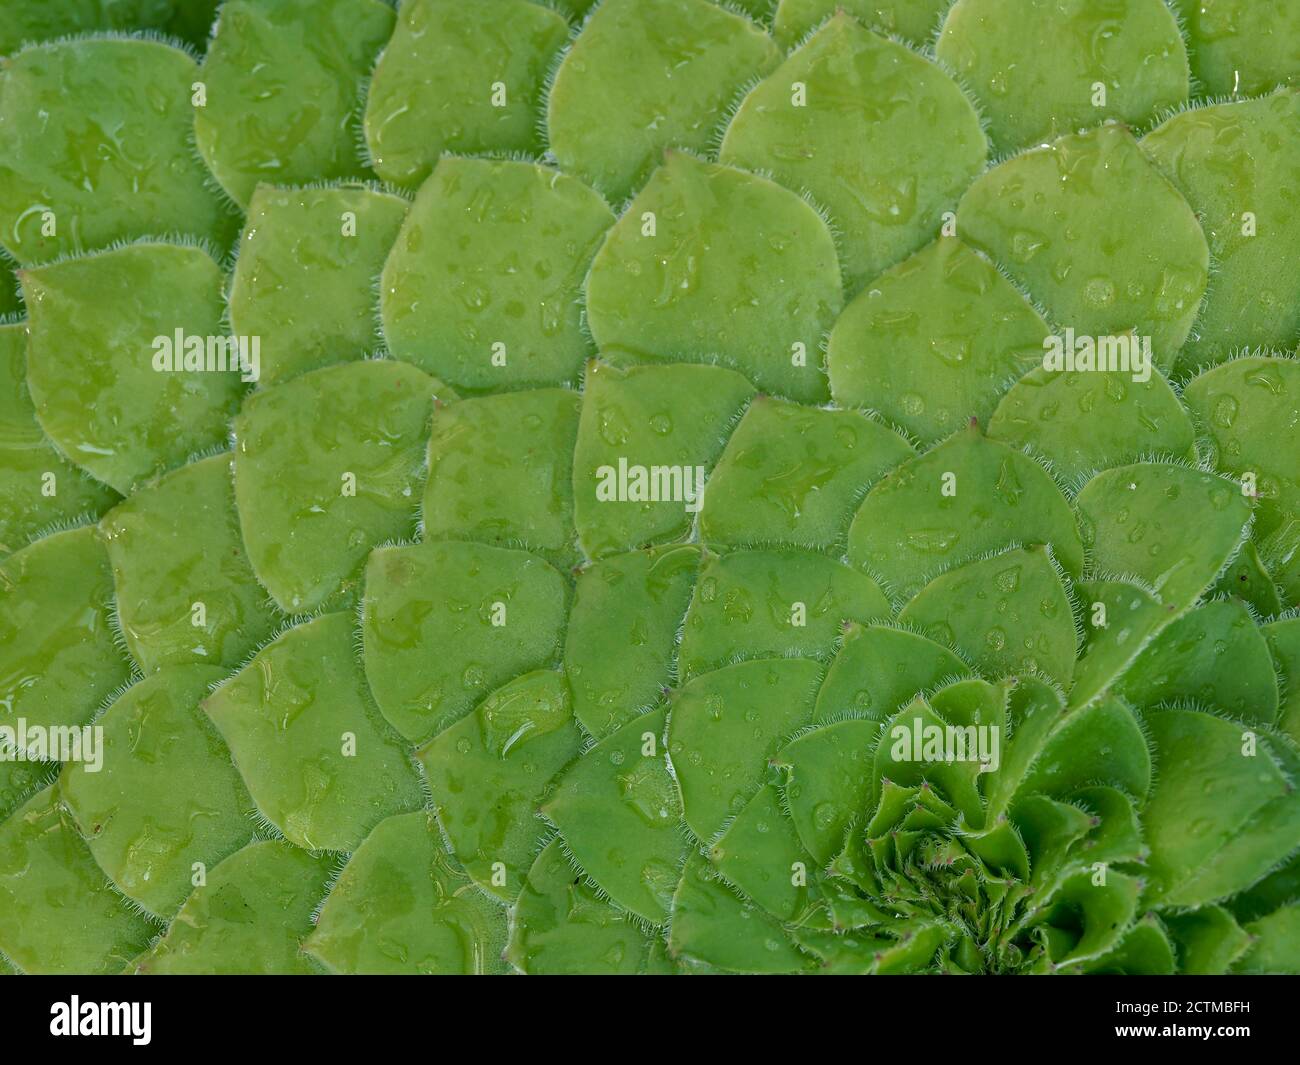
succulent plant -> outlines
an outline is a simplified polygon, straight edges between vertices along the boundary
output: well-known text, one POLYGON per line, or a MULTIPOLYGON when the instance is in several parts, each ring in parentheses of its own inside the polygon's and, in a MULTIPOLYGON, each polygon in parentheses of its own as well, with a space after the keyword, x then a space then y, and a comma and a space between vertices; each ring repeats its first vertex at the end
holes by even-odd
POLYGON ((1300 69, 1293 14, 1257 0, 746 0, 404 0, 231 0, 211 4, 0 0, 0 675, 0 971, 43 973, 1300 973, 1300 954, 1300 69))

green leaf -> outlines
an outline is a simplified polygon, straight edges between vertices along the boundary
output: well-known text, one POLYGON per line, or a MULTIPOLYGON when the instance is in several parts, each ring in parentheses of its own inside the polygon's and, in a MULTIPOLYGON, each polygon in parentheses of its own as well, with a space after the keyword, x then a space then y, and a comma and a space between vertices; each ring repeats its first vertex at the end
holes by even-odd
MULTIPOLYGON (((233 242, 239 221, 209 185, 211 179, 191 143, 194 109, 190 102, 200 70, 189 54, 160 40, 103 37, 63 40, 22 49, 7 59, 0 76, 0 243, 19 263, 32 264, 99 249, 149 234, 184 234, 224 250, 233 242)), ((7 36, 10 13, 2 18, 7 36)))
POLYGON ((842 550, 849 526, 866 487, 914 454, 909 444, 895 432, 854 411, 816 409, 760 396, 752 403, 736 427, 709 482, 700 519, 701 536, 707 544, 732 548, 786 545, 816 550, 842 550))
POLYGON ((1053 561, 1044 547, 1019 548, 959 566, 930 581, 899 613, 898 623, 915 627, 936 642, 957 649, 980 673, 995 677, 1019 673, 1039 673, 1067 687, 1075 665, 1076 633, 1068 595, 1053 561))
POLYGON ((742 17, 706 0, 604 0, 584 25, 556 71, 548 96, 546 117, 549 146, 562 168, 595 186, 613 202, 622 201, 639 189, 666 149, 681 148, 701 153, 714 149, 713 135, 719 117, 749 81, 770 71, 779 60, 779 51, 765 33, 742 17))
POLYGON ((1103 957, 1087 964, 1083 970, 1088 973, 1114 975, 1157 976, 1173 975, 1177 970, 1177 961, 1174 948, 1164 927, 1156 916, 1148 915, 1140 920, 1124 937, 1118 947, 1103 957))
POLYGON ((1189 63, 1179 24, 1163 0, 1116 0, 1103 6, 1080 4, 1063 9, 1008 0, 958 0, 949 12, 936 45, 937 58, 951 68, 977 100, 988 124, 993 154, 1002 155, 1084 128, 1111 121, 1142 127, 1159 114, 1186 102, 1189 92, 1189 63), (1098 97, 1097 85, 1104 85, 1105 95, 1098 97))
POLYGON ((558 171, 521 161, 445 157, 420 189, 383 269, 380 287, 384 334, 394 357, 416 364, 460 389, 493 391, 575 383, 586 358, 595 353, 582 322, 581 288, 592 259, 615 218, 603 198, 579 181, 558 171))
POLYGON ((260 339, 260 386, 267 387, 333 363, 359 360, 384 346, 376 318, 377 301, 373 287, 409 207, 403 198, 358 184, 327 188, 287 189, 263 186, 253 191, 228 298, 233 333, 260 339))
POLYGON ((1063 881, 1063 876, 1079 864, 1070 858, 1086 840, 1096 820, 1079 805, 1060 801, 1041 795, 1030 795, 1017 801, 1011 809, 1009 820, 1024 845, 1032 875, 1024 877, 1036 893, 1043 893, 1049 902, 1051 894, 1063 881))
POLYGON ((632 718, 656 706, 674 678, 678 632, 689 603, 701 559, 700 549, 693 545, 673 545, 613 556, 595 563, 578 575, 573 605, 568 618, 564 656, 565 670, 572 688, 575 716, 588 732, 599 739, 632 718))
MULTIPOLYGON (((41 428, 26 383, 27 330, 23 324, 0 325, 0 558, 21 548, 48 526, 70 523, 82 515, 97 518, 121 497, 110 488, 96 481, 60 454, 41 428)), ((7 287, 7 279, 0 279, 0 289, 7 287)))
POLYGON ((1075 587, 1081 610, 1084 639, 1070 694, 1070 709, 1090 705, 1112 690, 1157 634, 1177 616, 1175 607, 1164 603, 1140 585, 1117 579, 1097 579, 1077 583, 1075 587))
POLYGON ((1246 926, 1246 931, 1252 938, 1252 945, 1249 951, 1234 968, 1234 972, 1256 974, 1300 974, 1300 904, 1290 904, 1246 926))
POLYGON ((231 480, 232 455, 225 453, 184 466, 137 491, 107 514, 99 526, 113 568, 117 621, 130 652, 146 673, 170 665, 205 663, 235 668, 273 633, 278 614, 253 573, 241 539, 231 480))
POLYGON ((1118 694, 1138 709, 1189 700, 1253 725, 1273 725, 1278 713, 1278 687, 1267 643, 1245 604, 1235 600, 1206 603, 1176 620, 1151 641, 1117 688, 1118 694))
POLYGON ((31 796, 49 786, 57 779, 60 764, 41 760, 29 760, 19 752, 14 751, 8 743, 0 742, 0 749, 4 755, 0 760, 0 823, 18 807, 24 804, 31 796))
POLYGON ((820 344, 843 306, 838 259, 832 233, 814 208, 797 194, 765 178, 674 150, 651 176, 597 252, 587 283, 587 307, 592 334, 602 350, 621 349, 642 362, 673 361, 717 363, 740 371, 758 387, 805 403, 824 400, 828 392, 820 363, 820 344))
POLYGON ((1146 796, 1151 785, 1152 765, 1146 738, 1131 709, 1120 700, 1109 698, 1070 713, 1051 736, 1017 794, 1024 796, 1040 793, 1051 796, 1068 797, 1084 786, 1096 784, 1112 785, 1140 799, 1146 796))
POLYGON ((1279 728, 1300 744, 1300 617, 1277 621, 1263 628, 1282 686, 1282 697, 1278 722, 1279 728))
POLYGON ((741 658, 796 655, 824 659, 831 657, 845 622, 882 620, 890 614, 888 601, 872 579, 823 555, 788 550, 784 551, 741 551, 705 561, 683 626, 678 673, 686 681, 741 658))
MULTIPOLYGON (((1246 475, 1253 477, 1253 493, 1257 501, 1257 537, 1262 538, 1289 523, 1300 510, 1300 459, 1292 448, 1278 446, 1278 441, 1290 438, 1300 427, 1300 360, 1259 356, 1240 358, 1210 370, 1188 383, 1183 397, 1209 442, 1211 460, 1218 469, 1244 482, 1246 475)), ((1300 180, 1300 159, 1296 176, 1300 180)), ((1276 267, 1270 263, 1270 277, 1276 267)), ((1300 321, 1294 330, 1300 332, 1300 321)))
POLYGON ((443 847, 431 814, 412 812, 384 819, 354 853, 321 908, 316 926, 303 949, 333 972, 351 975, 482 975, 502 972, 506 935, 506 909, 479 891, 443 847))
POLYGON ((985 425, 1010 383, 1041 362, 1048 328, 1034 308, 988 259, 957 239, 945 238, 932 243, 879 276, 846 307, 829 336, 827 360, 832 394, 838 404, 875 410, 928 446, 955 432, 974 419, 985 425))
POLYGON ((1077 937, 1066 954, 1053 956, 1052 962, 1059 968, 1072 967, 1097 960, 1118 945, 1137 912, 1138 897, 1142 889, 1142 881, 1109 869, 1102 884, 1098 885, 1092 872, 1078 873, 1066 880, 1053 895, 1042 914, 1041 920, 1070 927, 1077 937))
POLYGON ((566 857, 562 841, 555 838, 542 849, 527 874, 511 916, 507 957, 516 968, 528 975, 602 975, 665 974, 672 971, 663 940, 644 931, 635 920, 603 899, 566 857))
POLYGON ((720 367, 680 365, 615 367, 593 360, 586 371, 574 465, 574 513, 581 544, 588 557, 599 558, 615 552, 688 537, 700 506, 705 478, 719 457, 735 424, 755 391, 742 375, 720 367))
MULTIPOLYGON (((1263 347, 1293 348, 1300 329, 1300 287, 1295 280, 1300 267, 1300 222, 1290 204, 1289 192, 1300 180, 1300 149, 1290 132, 1300 120, 1300 97, 1290 91, 1264 98, 1220 103, 1177 113, 1142 141, 1144 151, 1186 199, 1201 220, 1216 270, 1193 336, 1178 357, 1178 369, 1190 372, 1229 359, 1235 352, 1263 347)), ((1229 78, 1249 81, 1255 56, 1268 51, 1273 41, 1286 39, 1286 30, 1276 21, 1266 33, 1257 35, 1229 78)), ((1218 33, 1237 27, 1255 16, 1238 0, 1229 0, 1230 12, 1214 5, 1218 33)), ((1210 89, 1207 95, 1258 92, 1235 85, 1210 89)), ((1195 60, 1202 63, 1205 53, 1194 47, 1195 60)), ((1300 64, 1293 59, 1293 73, 1300 77, 1300 64)))
POLYGON ((1227 973, 1251 946, 1251 937, 1224 908, 1216 906, 1207 906, 1193 912, 1169 915, 1164 919, 1178 947, 1180 972, 1192 975, 1219 975, 1227 973))
POLYGON ((367 361, 324 368, 250 396, 235 421, 234 483, 243 537, 254 570, 282 611, 301 615, 344 600, 355 592, 363 565, 374 544, 413 536, 424 473, 424 451, 430 415, 444 391, 440 383, 411 366, 390 361, 367 361))
POLYGON ((1227 905, 1239 923, 1244 923, 1258 919, 1292 900, 1300 897, 1300 852, 1290 858, 1268 875, 1231 899, 1227 905))
POLYGON ((1265 566, 1282 592, 1284 604, 1293 607, 1300 606, 1300 518, 1290 518, 1269 536, 1260 540, 1260 554, 1265 566))
POLYGON ((1094 819, 1094 826, 1088 836, 1077 844, 1072 857, 1091 865, 1102 862, 1109 864, 1141 862, 1145 860, 1146 852, 1134 802, 1123 792, 1107 786, 1084 787, 1072 795, 1072 801, 1091 812, 1094 819))
POLYGON ((210 688, 222 679, 225 671, 215 666, 188 665, 163 669, 128 689, 95 723, 103 732, 96 759, 66 764, 59 791, 96 860, 117 889, 151 913, 170 918, 190 893, 195 864, 213 864, 252 841, 254 807, 227 748, 198 707, 210 688))
POLYGON ((95 477, 124 494, 150 475, 180 466, 197 454, 226 446, 228 424, 245 389, 238 366, 229 367, 229 348, 214 349, 214 339, 224 338, 222 276, 219 265, 199 247, 161 243, 139 243, 79 259, 69 259, 20 273, 29 313, 28 384, 41 426, 62 453, 95 477), (189 348, 196 340, 205 346, 197 361, 189 348))
POLYGON ((913 632, 880 625, 864 626, 854 623, 846 626, 842 644, 831 665, 818 696, 815 718, 821 724, 849 715, 879 721, 890 717, 918 692, 933 689, 949 681, 970 675, 970 667, 950 649, 913 632))
POLYGON ((823 671, 817 662, 806 659, 759 659, 727 666, 693 680, 674 694, 666 737, 674 775, 681 792, 685 820, 697 837, 710 842, 724 826, 728 817, 739 813, 765 779, 766 765, 797 730, 810 723, 813 703, 823 671))
POLYGON ((774 18, 774 36, 783 48, 790 49, 826 19, 839 10, 847 12, 878 33, 901 37, 913 46, 922 47, 928 44, 938 30, 951 0, 780 0, 774 18))
POLYGON ((24 719, 29 726, 78 726, 89 722, 101 702, 130 678, 129 664, 117 643, 113 620, 114 590, 108 558, 92 527, 53 533, 0 562, 0 645, 5 649, 0 677, 0 704, 5 708, 5 719, 24 719))
MULTIPOLYGON (((1221 850, 1197 869, 1190 881, 1168 896, 1170 905, 1197 905, 1204 899, 1227 899, 1239 892, 1258 889, 1271 877, 1281 872, 1289 856, 1293 856, 1300 845, 1300 798, 1294 790, 1294 781, 1300 778, 1300 756, 1290 744, 1270 735, 1258 737, 1259 756, 1271 755, 1281 769, 1287 788, 1282 795, 1266 802, 1241 829, 1225 842, 1221 850)), ((1267 892, 1260 890, 1255 898, 1262 899, 1267 892)), ((1285 881, 1285 876, 1278 876, 1278 883, 1285 881)))
POLYGON ((1058 476, 1077 482, 1097 471, 1156 456, 1185 461, 1195 458, 1193 424, 1167 381, 1154 369, 1148 381, 1137 381, 1124 372, 1054 373, 1039 365, 1018 381, 1002 399, 989 424, 989 437, 1017 448, 1027 448, 1048 461, 1058 476))
POLYGON ((315 970, 300 951, 312 928, 313 913, 330 883, 334 861, 327 855, 314 854, 279 840, 253 842, 207 872, 205 882, 194 890, 164 935, 131 965, 133 974, 308 975, 315 970))
POLYGON ((778 921, 754 903, 742 899, 719 879, 702 857, 696 855, 689 858, 673 901, 673 920, 669 935, 669 952, 672 957, 687 962, 700 962, 733 972, 767 974, 791 973, 813 968, 814 960, 796 948, 778 921))
POLYGON ((260 651, 243 670, 219 686, 202 705, 224 738, 261 814, 293 844, 309 849, 352 851, 378 821, 392 814, 423 805, 418 778, 406 752, 371 701, 355 650, 351 614, 328 614, 285 632, 260 651))
POLYGON ((806 190, 827 213, 839 234, 846 291, 854 295, 872 278, 928 243, 938 232, 942 218, 985 164, 988 145, 974 106, 943 68, 900 44, 869 31, 849 15, 839 11, 746 96, 730 120, 719 151, 720 162, 770 174, 786 187, 806 190))
POLYGON ((1282 612, 1283 607, 1276 583, 1265 567, 1254 541, 1246 541, 1237 556, 1220 575, 1217 583, 1209 594, 1214 597, 1235 597, 1248 604, 1260 618, 1269 618, 1282 612))
POLYGON ((843 849, 846 831, 865 815, 875 786, 872 754, 881 728, 875 721, 847 720, 821 726, 800 734, 775 755, 775 764, 784 770, 785 780, 782 792, 785 812, 797 833, 797 838, 819 866, 824 867, 843 849))
POLYGON ((849 561, 882 577, 896 594, 909 598, 945 570, 1015 544, 1048 544, 1067 573, 1078 574, 1084 559, 1074 518, 1067 501, 1048 473, 1030 457, 985 437, 974 424, 900 467, 869 491, 849 531, 849 561))
POLYGON ((523 552, 466 543, 433 543, 415 546, 378 548, 369 554, 361 613, 363 655, 367 680, 386 719, 409 741, 425 740, 464 716, 480 698, 522 673, 554 665, 559 657, 566 612, 566 588, 563 578, 542 559, 523 552))
POLYGON ((499 547, 521 548, 536 552, 561 567, 573 566, 578 556, 573 520, 573 452, 578 429, 580 397, 573 390, 540 389, 464 400, 436 412, 428 452, 428 477, 423 496, 423 525, 426 539, 476 540, 499 547))
POLYGON ((1076 500, 1083 543, 1090 553, 1090 566, 1094 576, 1138 578, 1167 605, 1180 612, 1190 606, 1213 582, 1240 545, 1252 509, 1236 484, 1211 474, 1181 466, 1151 463, 1121 467, 1103 472, 1084 485, 1076 500))
POLYGON ((782 807, 781 791, 771 782, 761 787, 729 823, 720 837, 709 849, 709 857, 723 877, 770 914, 785 922, 793 921, 807 913, 812 903, 812 889, 818 871, 782 807))
POLYGON ((668 919, 687 845, 681 830, 681 804, 662 741, 666 710, 657 710, 630 721, 591 748, 566 773, 541 812, 560 830, 566 848, 586 875, 618 906, 649 923, 662 926, 668 919))
MULTIPOLYGON (((958 681, 926 697, 920 696, 886 723, 875 750, 874 779, 903 787, 936 785, 944 801, 959 811, 968 827, 977 830, 985 827, 985 812, 978 784, 982 766, 978 758, 982 749, 992 752, 990 740, 987 747, 979 743, 978 732, 969 730, 969 726, 995 730, 1000 744, 1005 732, 1002 690, 984 681, 975 679, 958 681), (937 753, 932 748, 931 735, 941 740, 937 753), (959 740, 964 747, 953 749, 959 740)), ((880 834, 883 800, 867 830, 870 838, 880 834)))
POLYGON ((23 971, 39 974, 89 975, 118 973, 146 945, 157 929, 144 918, 123 905, 121 898, 109 885, 59 799, 57 788, 50 787, 32 797, 0 826, 0 951, 23 971))
POLYGON ((401 6, 393 35, 380 56, 368 91, 363 128, 371 165, 382 179, 410 190, 418 187, 445 153, 538 153, 543 145, 538 119, 546 73, 568 37, 568 25, 560 14, 541 5, 517 0, 489 0, 467 5, 458 0, 410 0, 401 6))
POLYGON ((1052 322, 1081 336, 1133 335, 1151 338, 1153 363, 1166 373, 1190 331, 1207 284, 1209 249, 1192 208, 1142 154, 1131 133, 1120 125, 1107 125, 1083 134, 1066 136, 1017 156, 986 172, 967 190, 958 210, 958 233, 989 255, 1046 307, 1052 322))
POLYGON ((393 30, 394 12, 380 0, 279 0, 272 4, 243 0, 229 0, 222 4, 207 54, 196 78, 206 86, 206 102, 194 110, 195 141, 204 161, 230 197, 246 208, 259 181, 290 183, 361 178, 370 173, 357 156, 356 143, 364 81, 393 30))
POLYGON ((1151 900, 1165 905, 1193 907, 1228 897, 1262 878, 1300 843, 1300 800, 1288 778, 1300 764, 1300 757, 1234 723, 1199 712, 1176 710, 1150 713, 1146 718, 1156 754, 1155 782, 1143 816, 1150 848, 1151 900))
MULTIPOLYGON (((58 4, 30 4, 23 0, 0 0, 0 55, 10 55, 24 42, 49 40, 75 34, 102 31, 125 31, 145 27, 164 29, 186 20, 181 14, 172 10, 181 0, 65 0, 58 4)), ((194 0, 186 5, 205 21, 201 28, 204 35, 211 25, 213 0, 194 0)))
POLYGON ((986 807, 986 823, 991 823, 1005 813, 1023 781, 1035 764, 1064 711, 1064 697, 1060 689, 1048 681, 1033 675, 1006 679, 1002 685, 1006 691, 1005 700, 1006 735, 998 769, 985 775, 983 789, 986 807))
POLYGON ((541 670, 518 678, 491 694, 473 712, 452 725, 416 753, 424 768, 439 824, 458 860, 479 888, 506 901, 513 901, 547 831, 535 812, 563 768, 578 757, 583 737, 574 719, 568 685, 563 674, 541 670))

